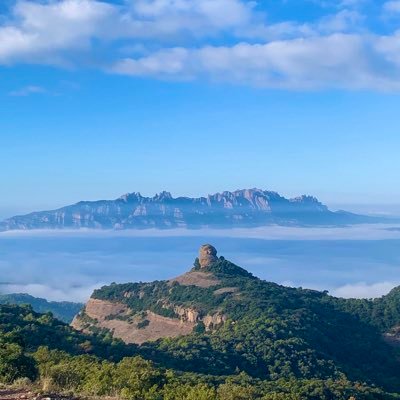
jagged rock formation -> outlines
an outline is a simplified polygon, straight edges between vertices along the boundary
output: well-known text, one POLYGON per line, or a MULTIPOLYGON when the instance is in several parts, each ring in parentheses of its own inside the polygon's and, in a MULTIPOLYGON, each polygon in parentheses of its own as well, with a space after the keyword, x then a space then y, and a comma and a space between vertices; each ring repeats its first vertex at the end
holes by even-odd
POLYGON ((378 220, 345 212, 332 212, 315 198, 310 196, 302 196, 292 199, 287 199, 274 192, 257 189, 247 189, 231 192, 227 191, 198 198, 181 197, 173 198, 169 192, 163 192, 153 197, 144 197, 139 193, 133 193, 127 194, 115 200, 83 201, 73 205, 50 211, 36 212, 26 215, 12 217, 0 223, 0 231, 12 230, 84 228, 99 229, 138 229, 155 228, 160 229, 214 227, 220 228, 240 226, 247 227, 261 226, 270 224, 297 225, 339 224, 373 222, 378 220))

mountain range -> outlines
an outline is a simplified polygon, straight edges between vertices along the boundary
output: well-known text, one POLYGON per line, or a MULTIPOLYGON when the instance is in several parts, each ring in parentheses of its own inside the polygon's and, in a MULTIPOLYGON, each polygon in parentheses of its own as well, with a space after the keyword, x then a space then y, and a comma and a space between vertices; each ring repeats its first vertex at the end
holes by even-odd
POLYGON ((154 228, 158 229, 211 227, 216 228, 241 227, 255 227, 274 224, 290 226, 337 225, 380 222, 385 219, 359 215, 343 211, 332 212, 323 204, 314 197, 304 195, 299 197, 288 199, 275 192, 258 189, 244 189, 231 192, 227 191, 197 198, 183 197, 174 198, 169 192, 162 192, 152 197, 145 197, 138 193, 130 193, 113 200, 83 201, 56 210, 35 212, 25 215, 12 217, 0 223, 0 231, 42 229, 78 229, 82 228, 99 229, 139 229, 154 228))

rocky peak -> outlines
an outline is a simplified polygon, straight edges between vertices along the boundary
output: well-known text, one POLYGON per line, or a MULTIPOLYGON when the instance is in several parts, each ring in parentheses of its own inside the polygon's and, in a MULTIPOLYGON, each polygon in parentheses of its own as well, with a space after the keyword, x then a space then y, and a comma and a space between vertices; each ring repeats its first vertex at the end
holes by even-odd
POLYGON ((293 204, 293 203, 297 203, 299 205, 303 208, 309 209, 311 211, 328 211, 328 207, 321 203, 316 197, 307 195, 301 195, 301 196, 290 199, 289 202, 293 204))
POLYGON ((200 267, 202 268, 206 268, 208 267, 217 261, 218 261, 217 252, 216 248, 209 244, 205 244, 200 247, 199 254, 199 259, 200 267))
POLYGON ((153 200, 157 202, 158 201, 172 200, 173 198, 171 193, 166 191, 163 191, 158 194, 156 194, 153 198, 153 200))
POLYGON ((208 196, 207 201, 208 205, 212 207, 215 206, 221 206, 227 209, 239 209, 245 212, 247 211, 256 212, 271 212, 272 206, 275 203, 287 202, 288 201, 277 193, 256 188, 250 189, 242 189, 231 192, 226 191, 208 196))
POLYGON ((134 192, 130 193, 127 193, 118 198, 117 200, 119 200, 123 201, 127 203, 140 201, 144 197, 138 192, 134 192))

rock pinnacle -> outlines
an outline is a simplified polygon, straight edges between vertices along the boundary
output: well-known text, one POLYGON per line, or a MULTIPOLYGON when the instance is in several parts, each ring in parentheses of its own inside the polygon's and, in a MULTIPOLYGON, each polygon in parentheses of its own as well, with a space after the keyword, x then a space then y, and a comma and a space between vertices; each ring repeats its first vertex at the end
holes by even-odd
POLYGON ((217 252, 216 248, 209 244, 205 244, 200 247, 199 254, 199 261, 201 268, 205 268, 209 266, 218 260, 217 256, 217 252))

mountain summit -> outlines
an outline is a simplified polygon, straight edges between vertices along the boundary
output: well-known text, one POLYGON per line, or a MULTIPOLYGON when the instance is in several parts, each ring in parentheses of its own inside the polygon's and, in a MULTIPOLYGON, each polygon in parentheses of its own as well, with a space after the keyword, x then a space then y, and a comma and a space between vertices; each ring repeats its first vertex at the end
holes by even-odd
POLYGON ((332 212, 314 197, 305 195, 291 199, 287 199, 275 192, 258 189, 244 189, 231 192, 227 191, 197 198, 183 197, 174 198, 169 192, 162 192, 152 197, 145 197, 138 193, 128 193, 114 200, 84 201, 55 210, 36 212, 26 215, 12 217, 0 223, 0 231, 15 230, 46 229, 77 229, 81 228, 102 229, 139 229, 154 228, 158 229, 211 227, 218 228, 241 227, 254 227, 274 224, 283 225, 332 225, 373 222, 377 219, 344 212, 332 212))

